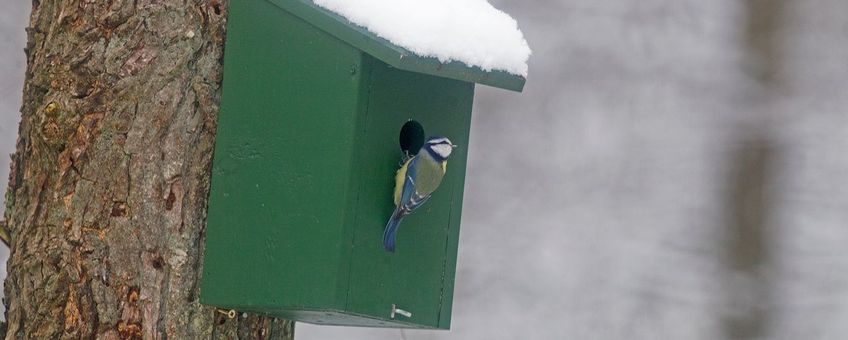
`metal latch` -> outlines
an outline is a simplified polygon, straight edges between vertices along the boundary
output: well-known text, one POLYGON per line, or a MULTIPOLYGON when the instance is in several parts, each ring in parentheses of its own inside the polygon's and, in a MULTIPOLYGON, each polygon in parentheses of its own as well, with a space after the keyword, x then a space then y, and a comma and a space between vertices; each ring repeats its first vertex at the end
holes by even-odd
POLYGON ((391 308, 390 319, 394 319, 396 314, 399 315, 403 316, 407 318, 411 318, 413 314, 411 312, 401 309, 397 308, 396 304, 392 304, 392 310, 391 308))

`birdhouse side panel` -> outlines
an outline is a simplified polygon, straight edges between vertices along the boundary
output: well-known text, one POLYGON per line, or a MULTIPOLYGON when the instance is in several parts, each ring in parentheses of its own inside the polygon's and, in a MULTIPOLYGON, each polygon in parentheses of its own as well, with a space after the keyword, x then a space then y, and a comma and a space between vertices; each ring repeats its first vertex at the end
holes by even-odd
POLYGON ((345 228, 352 216, 349 212, 356 199, 351 179, 355 133, 360 106, 363 56, 361 52, 264 0, 244 0, 231 3, 225 59, 222 106, 219 117, 210 199, 201 297, 204 304, 249 311, 342 309, 347 296, 351 235, 345 228))

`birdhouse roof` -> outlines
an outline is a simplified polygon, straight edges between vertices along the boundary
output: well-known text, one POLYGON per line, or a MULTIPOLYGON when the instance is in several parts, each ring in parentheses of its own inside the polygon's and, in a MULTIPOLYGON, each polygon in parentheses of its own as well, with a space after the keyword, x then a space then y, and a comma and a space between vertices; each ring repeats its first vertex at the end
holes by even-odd
POLYGON ((313 0, 268 0, 276 5, 341 40, 398 69, 482 84, 521 92, 526 81, 527 61, 531 52, 515 20, 490 5, 484 0, 313 0))

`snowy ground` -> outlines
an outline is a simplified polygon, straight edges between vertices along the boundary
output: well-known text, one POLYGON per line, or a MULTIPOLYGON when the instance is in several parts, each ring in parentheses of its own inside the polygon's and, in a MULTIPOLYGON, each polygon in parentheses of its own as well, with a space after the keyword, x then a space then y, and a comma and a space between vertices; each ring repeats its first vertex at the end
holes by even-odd
MULTIPOLYGON (((477 87, 452 331, 406 331, 297 325, 297 339, 719 339, 724 338, 845 339, 848 335, 848 122, 848 2, 842 0, 784 1, 768 37, 762 34, 762 0, 533 1, 494 0, 490 3, 515 17, 533 50, 524 94, 477 87), (754 249, 754 260, 736 261, 754 249)), ((23 70, 23 31, 28 3, 12 1, 1 14, 0 155, 12 151, 23 70)), ((8 173, 8 157, 0 158, 0 177, 8 173)))

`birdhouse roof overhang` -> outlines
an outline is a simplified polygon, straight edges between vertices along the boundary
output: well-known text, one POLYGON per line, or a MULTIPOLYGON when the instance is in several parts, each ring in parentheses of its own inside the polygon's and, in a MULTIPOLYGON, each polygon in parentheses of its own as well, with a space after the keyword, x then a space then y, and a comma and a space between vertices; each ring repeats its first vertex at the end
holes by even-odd
POLYGON ((444 63, 433 57, 422 57, 379 36, 362 27, 351 22, 347 18, 318 6, 310 0, 268 0, 277 6, 309 23, 317 28, 394 67, 403 70, 487 85, 514 91, 521 92, 526 81, 525 77, 500 70, 494 70, 486 71, 476 66, 470 66, 460 61, 451 61, 444 63))

